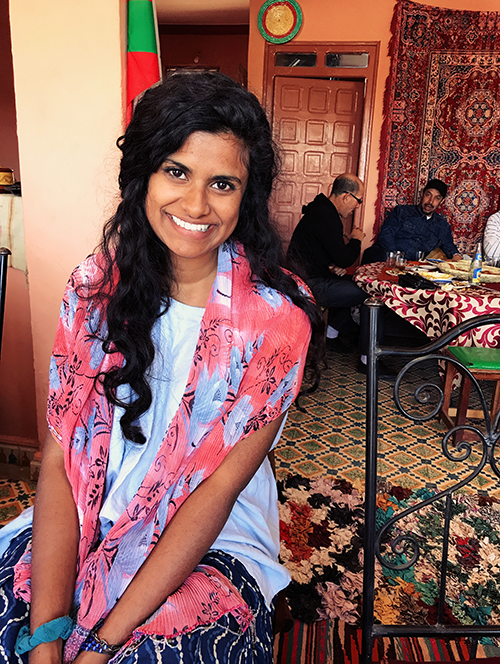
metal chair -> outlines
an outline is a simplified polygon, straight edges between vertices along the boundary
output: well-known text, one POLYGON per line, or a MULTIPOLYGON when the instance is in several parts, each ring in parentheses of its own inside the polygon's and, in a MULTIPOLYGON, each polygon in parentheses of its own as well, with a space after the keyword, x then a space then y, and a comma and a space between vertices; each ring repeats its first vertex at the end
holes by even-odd
POLYGON ((500 625, 453 625, 445 622, 446 581, 453 499, 454 492, 472 482, 487 465, 499 479, 500 471, 495 459, 496 444, 500 437, 499 426, 500 414, 496 415, 492 421, 485 397, 477 379, 471 371, 450 354, 444 355, 440 352, 460 335, 476 327, 500 323, 500 315, 484 315, 467 320, 440 338, 418 349, 380 346, 380 319, 383 302, 371 298, 364 304, 368 307, 369 344, 367 368, 366 412, 365 525, 362 636, 362 664, 367 664, 372 661, 373 646, 376 639, 385 636, 413 637, 426 636, 437 638, 469 637, 471 641, 470 657, 474 659, 477 649, 477 638, 489 636, 500 637, 500 625), (403 382, 419 364, 426 361, 451 363, 467 378, 477 391, 484 418, 484 429, 465 424, 454 426, 442 438, 442 453, 448 461, 467 462, 473 469, 461 480, 391 518, 380 529, 376 528, 378 404, 378 360, 391 356, 409 360, 399 373, 394 386, 394 402, 399 413, 413 423, 426 422, 436 418, 443 407, 444 393, 439 379, 434 383, 429 379, 405 392, 402 387, 403 382), (433 625, 391 625, 375 624, 374 613, 375 585, 375 558, 387 569, 404 571, 413 566, 421 555, 418 542, 412 534, 404 531, 396 536, 391 534, 394 526, 403 518, 437 501, 444 503, 444 511, 437 606, 437 623, 433 625), (471 459, 473 444, 468 440, 462 440, 453 448, 453 442, 457 432, 465 430, 474 435, 479 462, 473 466, 471 459), (393 554, 404 552, 408 562, 396 564, 383 555, 390 548, 393 554), (419 407, 425 412, 418 414, 419 407))

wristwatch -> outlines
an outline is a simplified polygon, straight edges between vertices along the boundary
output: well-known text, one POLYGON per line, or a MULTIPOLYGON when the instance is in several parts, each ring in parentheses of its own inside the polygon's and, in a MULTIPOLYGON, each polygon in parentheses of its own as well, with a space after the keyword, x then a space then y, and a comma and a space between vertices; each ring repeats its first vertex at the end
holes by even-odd
POLYGON ((98 653, 105 654, 110 656, 114 656, 120 649, 123 645, 111 644, 97 636, 95 628, 88 635, 86 639, 81 647, 82 650, 89 651, 93 651, 98 653))

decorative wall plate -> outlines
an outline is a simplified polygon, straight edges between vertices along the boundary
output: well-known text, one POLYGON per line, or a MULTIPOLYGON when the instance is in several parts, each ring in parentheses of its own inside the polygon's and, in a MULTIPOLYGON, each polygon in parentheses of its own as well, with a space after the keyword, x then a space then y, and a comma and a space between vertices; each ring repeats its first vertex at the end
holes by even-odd
POLYGON ((267 0, 262 6, 258 15, 258 27, 261 34, 267 41, 278 44, 288 42, 296 36, 302 24, 302 12, 300 7, 296 0, 267 0))

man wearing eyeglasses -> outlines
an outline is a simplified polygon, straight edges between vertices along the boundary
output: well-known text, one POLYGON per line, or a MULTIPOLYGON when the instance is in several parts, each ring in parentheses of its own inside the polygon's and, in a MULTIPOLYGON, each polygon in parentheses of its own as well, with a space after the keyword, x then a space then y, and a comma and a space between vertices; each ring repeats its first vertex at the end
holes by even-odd
POLYGON ((288 250, 288 258, 300 269, 320 306, 329 307, 329 338, 336 338, 336 345, 350 347, 357 327, 351 316, 351 307, 362 304, 368 296, 345 273, 345 269, 353 264, 360 254, 361 241, 366 235, 360 228, 353 228, 350 233, 345 233, 342 221, 363 203, 364 183, 355 175, 346 173, 335 178, 329 198, 321 193, 310 203, 302 208, 303 216, 295 229, 288 250))

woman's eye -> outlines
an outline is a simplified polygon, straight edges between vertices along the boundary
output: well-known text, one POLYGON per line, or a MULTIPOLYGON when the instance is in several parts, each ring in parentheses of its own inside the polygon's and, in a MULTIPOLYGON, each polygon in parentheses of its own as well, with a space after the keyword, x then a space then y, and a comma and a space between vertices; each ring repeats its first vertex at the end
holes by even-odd
POLYGON ((170 167, 165 169, 166 173, 177 179, 184 179, 185 177, 185 173, 180 169, 170 167))
POLYGON ((229 191, 234 190, 234 186, 232 183, 225 181, 217 181, 214 183, 214 187, 219 191, 229 191))

